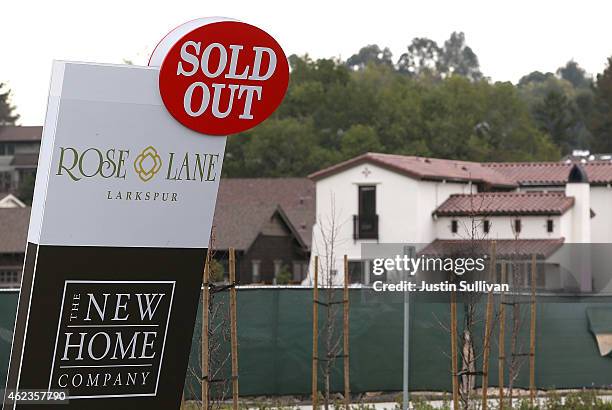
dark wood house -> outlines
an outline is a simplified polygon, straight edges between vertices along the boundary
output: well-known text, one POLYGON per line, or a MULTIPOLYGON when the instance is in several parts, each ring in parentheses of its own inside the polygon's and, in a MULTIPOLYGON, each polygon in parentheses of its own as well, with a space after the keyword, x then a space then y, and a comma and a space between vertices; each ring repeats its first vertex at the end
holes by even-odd
POLYGON ((0 126, 0 192, 11 192, 15 193, 19 192, 22 185, 29 179, 34 177, 37 166, 38 156, 40 148, 42 132, 42 126, 7 126, 0 126))
MULTIPOLYGON (((310 180, 303 178, 230 179, 221 179, 214 220, 213 246, 216 260, 223 266, 224 276, 228 275, 227 255, 229 247, 235 247, 237 256, 237 277, 240 284, 250 284, 299 283, 307 276, 312 227, 315 219, 314 185, 310 180)), ((0 287, 19 287, 29 224, 30 208, 11 195, 0 194, 0 287)))
POLYGON ((227 277, 227 253, 230 246, 236 249, 236 267, 237 277, 240 284, 260 283, 264 284, 287 283, 299 283, 307 276, 312 227, 315 221, 315 203, 314 184, 306 178, 259 178, 255 179, 221 179, 214 221, 214 239, 215 259, 221 262, 227 277))
POLYGON ((0 287, 19 287, 20 285, 27 238, 27 234, 31 207, 4 207, 0 205, 0 287))

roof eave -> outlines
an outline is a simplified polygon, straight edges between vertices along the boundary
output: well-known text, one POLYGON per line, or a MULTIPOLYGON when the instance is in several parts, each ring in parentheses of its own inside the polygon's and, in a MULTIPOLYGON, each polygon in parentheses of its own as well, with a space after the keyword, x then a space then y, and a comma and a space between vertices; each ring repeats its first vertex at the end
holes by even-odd
POLYGON ((414 179, 439 182, 444 181, 448 182, 467 183, 471 182, 474 183, 489 184, 492 186, 502 188, 514 188, 518 185, 511 182, 503 183, 486 181, 481 178, 459 177, 446 177, 434 175, 426 175, 390 164, 375 157, 371 153, 367 153, 308 175, 308 178, 316 182, 349 169, 365 163, 369 163, 391 171, 414 179))
POLYGON ((462 211, 456 212, 435 212, 432 214, 436 217, 451 217, 468 216, 481 217, 504 216, 558 216, 562 215, 567 212, 568 208, 567 209, 550 211, 532 211, 510 212, 511 211, 503 212, 492 212, 488 213, 476 212, 466 212, 462 211))
POLYGON ((444 181, 449 182, 466 183, 471 182, 477 184, 488 184, 491 186, 499 188, 515 188, 519 185, 509 182, 507 183, 493 182, 487 181, 480 178, 458 177, 449 177, 433 176, 423 176, 419 179, 426 181, 432 181, 439 182, 444 181))
POLYGON ((308 175, 308 178, 316 182, 349 169, 365 163, 369 163, 394 172, 416 179, 422 179, 423 175, 392 165, 373 156, 373 153, 366 153, 359 156, 340 163, 308 175))

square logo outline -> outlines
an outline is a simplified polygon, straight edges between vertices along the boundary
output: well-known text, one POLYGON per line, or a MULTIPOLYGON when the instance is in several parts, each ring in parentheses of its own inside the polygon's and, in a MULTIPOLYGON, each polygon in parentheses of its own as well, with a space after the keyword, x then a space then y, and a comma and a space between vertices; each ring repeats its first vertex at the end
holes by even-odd
POLYGON ((140 280, 65 280, 60 311, 57 326, 56 339, 54 348, 53 359, 50 373, 48 389, 51 390, 51 386, 53 378, 53 374, 55 369, 55 361, 57 354, 57 349, 65 299, 67 285, 73 283, 87 283, 128 284, 172 284, 172 292, 170 300, 163 341, 160 356, 155 389, 153 393, 113 394, 95 395, 87 396, 89 395, 71 396, 69 393, 67 398, 70 400, 77 399, 100 399, 109 398, 132 397, 154 397, 157 395, 159 380, 161 374, 164 357, 166 340, 168 331, 170 317, 172 310, 173 299, 176 285, 176 281, 168 281, 152 280, 153 281, 140 280))

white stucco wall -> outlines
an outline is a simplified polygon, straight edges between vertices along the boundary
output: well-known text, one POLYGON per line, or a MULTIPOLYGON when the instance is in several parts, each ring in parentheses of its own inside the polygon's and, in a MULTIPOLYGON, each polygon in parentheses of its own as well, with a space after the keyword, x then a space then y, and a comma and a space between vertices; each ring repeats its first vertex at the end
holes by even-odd
MULTIPOLYGON (((337 239, 335 243, 333 269, 342 271, 342 258, 345 253, 351 261, 361 259, 361 245, 368 242, 393 243, 428 243, 436 238, 435 222, 431 215, 432 211, 454 193, 469 193, 470 185, 463 183, 452 183, 417 180, 371 164, 362 164, 330 176, 316 182, 316 223, 313 229, 311 263, 318 254, 324 267, 329 266, 329 262, 325 259, 326 253, 322 232, 326 232, 328 237, 331 230, 332 209, 335 208, 335 219, 337 227, 337 239), (353 215, 358 214, 358 189, 359 185, 376 185, 376 209, 379 219, 379 240, 353 240, 353 215), (363 173, 366 168, 369 172, 363 173)), ((337 275, 336 283, 342 283, 342 275, 337 275)), ((305 281, 310 284, 311 277, 305 281)))
MULTIPOLYGON (((612 186, 608 185, 590 185, 590 207, 596 215, 594 218, 590 218, 591 238, 590 243, 612 243, 612 186)), ((566 191, 566 186, 562 187, 522 187, 520 191, 536 191, 540 190, 553 191, 566 191)), ((562 235, 566 238, 566 242, 573 243, 575 240, 571 232, 571 226, 566 226, 562 235)), ((571 220, 565 219, 568 224, 571 224, 571 220)), ((573 212, 573 209, 568 212, 573 212)), ((569 193, 568 195, 574 196, 569 193)))
POLYGON ((591 208, 590 199, 590 187, 588 183, 568 183, 566 186, 566 195, 574 198, 574 205, 570 211, 572 218, 572 230, 571 237, 568 238, 568 242, 579 243, 589 243, 591 240, 591 223, 590 212, 591 208))
POLYGON ((590 192, 591 194, 591 209, 596 213, 595 217, 591 219, 591 243, 612 243, 612 188, 609 186, 591 186, 590 192))
POLYGON ((560 217, 559 224, 560 228, 560 232, 559 237, 565 238, 565 243, 570 243, 573 241, 572 232, 572 211, 571 209, 560 217))
MULTIPOLYGON (((549 217, 545 216, 524 216, 517 218, 521 220, 521 231, 517 238, 524 239, 553 239, 563 237, 563 231, 568 223, 569 217, 567 213, 561 217, 557 215, 549 217), (553 232, 547 232, 547 219, 553 219, 553 232)), ((468 217, 439 217, 435 223, 436 229, 436 237, 439 239, 472 239, 472 219, 468 217), (451 228, 451 220, 458 220, 458 232, 453 234, 451 228)), ((483 231, 482 217, 475 220, 475 230, 474 239, 515 239, 513 229, 513 222, 516 218, 509 216, 495 216, 486 218, 490 221, 490 231, 487 236, 483 231)))

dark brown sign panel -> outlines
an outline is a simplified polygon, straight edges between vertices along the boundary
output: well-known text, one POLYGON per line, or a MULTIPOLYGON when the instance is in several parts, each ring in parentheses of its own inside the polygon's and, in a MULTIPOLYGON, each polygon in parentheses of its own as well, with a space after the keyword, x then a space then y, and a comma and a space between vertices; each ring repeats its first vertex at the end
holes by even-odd
MULTIPOLYGON (((24 291, 20 296, 17 323, 28 326, 16 330, 16 336, 22 332, 25 336, 14 340, 7 386, 9 392, 18 385, 20 390, 68 390, 70 405, 75 408, 107 409, 111 398, 114 408, 178 408, 187 365, 201 282, 201 269, 205 249, 123 248, 44 246, 29 244, 25 277, 31 280, 36 265, 35 283, 30 294, 24 291)), ((39 404, 25 401, 16 407, 26 409, 39 404)), ((66 408, 65 404, 58 403, 59 408, 66 408)))

